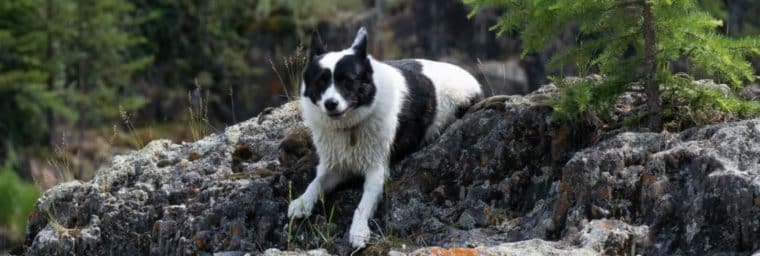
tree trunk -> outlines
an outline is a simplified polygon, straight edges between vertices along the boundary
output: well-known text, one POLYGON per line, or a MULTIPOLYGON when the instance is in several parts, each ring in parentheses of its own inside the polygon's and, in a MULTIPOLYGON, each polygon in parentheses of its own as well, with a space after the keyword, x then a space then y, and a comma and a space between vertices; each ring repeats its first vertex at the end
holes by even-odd
POLYGON ((643 6, 643 24, 642 28, 644 35, 644 61, 645 66, 644 75, 645 89, 647 97, 647 101, 649 121, 649 127, 652 132, 660 132, 662 128, 661 116, 660 114, 661 110, 660 93, 658 84, 654 80, 654 76, 656 72, 655 56, 656 54, 656 44, 655 31, 652 10, 652 2, 646 1, 643 6))
POLYGON ((743 22, 745 11, 750 7, 747 1, 743 0, 735 0, 733 1, 727 1, 728 17, 727 31, 726 34, 730 36, 736 36, 740 35, 743 31, 743 22))
MULTIPOLYGON (((75 122, 75 127, 78 132, 77 141, 77 158, 79 158, 80 151, 83 146, 84 140, 84 130, 87 125, 87 122, 93 122, 87 118, 86 107, 85 108, 81 102, 76 105, 76 109, 80 116, 75 122)), ((84 3, 80 0, 76 1, 78 7, 77 10, 78 17, 77 18, 77 47, 79 52, 85 52, 86 47, 84 44, 84 39, 89 35, 85 35, 84 21, 83 20, 87 13, 83 10, 83 6, 89 3, 84 3)), ((86 82, 87 66, 86 59, 80 56, 77 61, 77 83, 75 91, 87 95, 89 90, 88 90, 86 82)), ((76 168, 76 173, 72 173, 75 171, 73 168, 69 168, 69 172, 70 177, 81 178, 84 170, 82 165, 77 165, 76 168)))
MULTIPOLYGON (((47 66, 47 82, 46 80, 47 90, 52 91, 54 90, 54 72, 55 68, 53 65, 53 56, 54 52, 53 45, 52 25, 53 13, 53 0, 47 0, 46 3, 46 35, 46 46, 45 59, 47 66)), ((47 126, 47 133, 48 144, 52 150, 55 146, 56 142, 55 116, 51 107, 48 107, 45 111, 47 126)))
MULTIPOLYGON (((383 13, 385 5, 384 0, 374 0, 375 15, 374 24, 374 28, 372 32, 379 34, 381 33, 381 29, 385 27, 383 24, 383 13)), ((379 58, 385 58, 384 44, 382 41, 382 37, 378 36, 373 36, 375 44, 376 53, 379 58)))

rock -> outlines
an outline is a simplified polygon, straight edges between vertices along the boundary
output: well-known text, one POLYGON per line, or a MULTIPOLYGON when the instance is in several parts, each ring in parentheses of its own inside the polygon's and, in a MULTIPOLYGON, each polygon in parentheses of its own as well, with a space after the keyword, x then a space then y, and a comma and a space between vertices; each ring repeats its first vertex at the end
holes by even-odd
MULTIPOLYGON (((27 231, 26 255, 74 254, 79 255, 99 255, 113 253, 135 255, 226 251, 230 250, 257 251, 286 244, 285 225, 288 219, 281 214, 288 202, 288 181, 278 163, 278 147, 286 129, 301 124, 297 114, 297 104, 288 104, 267 115, 227 128, 224 133, 212 135, 194 143, 173 144, 165 140, 153 141, 142 149, 126 155, 115 157, 111 166, 99 170, 93 180, 85 183, 75 181, 59 185, 45 192, 36 205, 31 215, 27 231)), ((303 177, 296 183, 300 185, 307 181, 303 177)))
POLYGON ((432 247, 422 248, 414 251, 409 255, 418 256, 455 255, 571 255, 596 255, 601 252, 607 255, 636 255, 634 244, 646 237, 647 227, 634 227, 617 220, 594 220, 579 234, 560 241, 547 241, 539 239, 531 239, 517 242, 505 243, 489 246, 480 246, 473 248, 450 248, 432 247), (609 248, 629 249, 624 251, 608 251, 609 248))
POLYGON ((519 60, 513 59, 504 62, 494 61, 488 61, 477 63, 477 69, 472 72, 474 74, 478 74, 483 76, 484 84, 483 82, 485 92, 491 95, 511 95, 518 94, 523 95, 529 93, 531 90, 526 72, 519 64, 519 60))
POLYGON ((247 252, 239 251, 224 251, 220 252, 216 252, 212 255, 215 256, 250 256, 251 254, 247 252))
POLYGON ((744 86, 740 92, 740 95, 743 99, 748 100, 760 100, 760 84, 754 83, 744 86))
MULTIPOLYGON (((463 230, 484 229, 494 230, 490 226, 523 214, 533 208, 535 203, 548 196, 552 181, 559 178, 559 169, 570 157, 572 152, 591 142, 591 138, 566 127, 551 122, 551 108, 538 101, 531 101, 533 95, 525 97, 517 96, 497 96, 484 101, 483 109, 470 114, 457 121, 434 143, 411 155, 392 169, 392 177, 389 185, 394 192, 388 195, 391 203, 391 211, 386 221, 394 231, 403 236, 414 236, 428 244, 439 244, 445 246, 461 246, 482 243, 470 237, 481 237, 463 230), (455 226, 440 232, 427 232, 437 228, 426 226, 431 218, 455 226)), ((523 234, 519 233, 490 236, 487 243, 508 242, 536 237, 544 238, 544 234, 523 234)))
MULTIPOLYGON (((646 227, 633 227, 616 220, 593 220, 580 235, 567 240, 557 241, 547 241, 539 239, 533 239, 517 242, 505 243, 489 246, 480 246, 472 248, 464 247, 447 248, 439 247, 424 247, 413 251, 409 253, 397 250, 390 250, 387 255, 403 256, 401 255, 424 256, 455 255, 596 255, 611 244, 624 248, 632 249, 631 244, 645 236, 647 230, 646 227)), ((270 251, 275 255, 314 255, 301 251, 290 251, 284 252, 274 249, 270 249, 263 254, 268 256, 270 251)), ((610 255, 622 255, 627 252, 634 256, 636 251, 626 251, 624 252, 604 252, 610 255)))
POLYGON ((694 85, 698 87, 702 87, 716 90, 720 92, 724 95, 728 95, 731 93, 731 89, 727 84, 723 84, 717 83, 714 80, 710 79, 700 79, 702 80, 697 80, 693 82, 694 85))
POLYGON ((304 251, 281 251, 277 249, 269 249, 265 251, 264 251, 263 255, 266 256, 330 256, 333 255, 327 252, 327 251, 323 249, 304 251))
POLYGON ((594 207, 610 211, 609 217, 637 225, 648 225, 652 244, 643 244, 645 254, 713 254, 721 252, 747 253, 760 249, 760 207, 752 201, 760 195, 760 119, 695 128, 677 134, 623 133, 579 152, 565 165, 560 183, 560 200, 554 200, 554 214, 565 228, 563 233, 568 234, 581 229, 585 218, 593 218, 594 207))
POLYGON ((505 243, 493 246, 484 246, 473 248, 447 248, 435 247, 418 249, 409 255, 415 256, 428 256, 451 255, 523 255, 530 256, 553 255, 595 255, 599 253, 592 250, 580 248, 563 248, 564 246, 559 243, 537 239, 533 239, 524 241, 509 243, 505 243))
MULTIPOLYGON (((578 120, 563 124, 552 120, 552 109, 543 102, 555 96, 557 88, 550 84, 526 96, 496 96, 475 105, 463 118, 456 121, 436 140, 392 167, 384 199, 370 223, 374 236, 361 254, 427 255, 437 252, 488 254, 653 255, 738 253, 747 254, 760 249, 760 147, 760 119, 700 127, 673 134, 603 131, 601 121, 578 120)), ((351 180, 319 200, 310 219, 290 222, 285 215, 288 201, 303 192, 312 177, 317 160, 307 131, 300 123, 297 103, 290 103, 193 143, 174 144, 166 140, 153 141, 141 150, 115 157, 111 165, 99 170, 92 181, 63 183, 43 193, 30 217, 24 251, 26 255, 101 255, 106 254, 151 255, 181 254, 186 255, 257 255, 348 255, 354 251, 347 245, 347 231, 361 194, 361 180, 351 180), (327 250, 302 251, 315 248, 327 250)), ((627 95, 615 107, 615 116, 625 115, 642 102, 638 95, 627 95)))

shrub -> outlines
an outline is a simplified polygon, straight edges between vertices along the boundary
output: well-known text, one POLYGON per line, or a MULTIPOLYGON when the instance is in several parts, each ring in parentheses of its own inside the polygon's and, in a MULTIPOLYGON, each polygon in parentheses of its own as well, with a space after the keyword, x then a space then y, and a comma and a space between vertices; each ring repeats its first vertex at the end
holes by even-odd
POLYGON ((577 26, 578 34, 575 44, 554 55, 550 61, 550 67, 556 67, 567 63, 576 65, 582 77, 590 73, 599 73, 603 78, 601 82, 590 84, 584 81, 576 86, 567 86, 556 104, 558 117, 575 118, 588 108, 603 109, 621 94, 634 88, 643 87, 647 97, 647 114, 651 130, 657 131, 661 130, 663 116, 677 117, 686 115, 680 111, 687 109, 701 109, 710 106, 724 112, 740 115, 756 115, 758 110, 757 103, 743 102, 731 95, 710 93, 688 81, 683 77, 708 76, 731 85, 733 89, 739 89, 744 82, 754 80, 753 70, 746 58, 752 55, 760 55, 760 36, 749 36, 736 39, 717 34, 716 29, 723 23, 698 7, 696 0, 570 0, 463 0, 474 7, 470 17, 485 7, 507 10, 491 29, 500 34, 506 32, 519 32, 523 45, 523 55, 538 51, 570 26, 577 26), (685 76, 671 72, 671 64, 677 61, 685 63, 690 72, 685 76), (689 90, 703 91, 700 93, 684 93, 689 90), (663 111, 663 102, 668 111, 663 111))

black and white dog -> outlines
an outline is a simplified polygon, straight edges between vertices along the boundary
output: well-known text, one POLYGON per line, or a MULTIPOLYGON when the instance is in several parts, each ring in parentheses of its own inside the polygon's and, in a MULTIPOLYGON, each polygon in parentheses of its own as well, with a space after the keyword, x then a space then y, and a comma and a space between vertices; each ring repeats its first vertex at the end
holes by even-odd
POLYGON ((368 221, 372 215, 383 190, 383 185, 392 163, 415 151, 423 144, 437 137, 442 130, 456 118, 457 113, 468 107, 482 95, 481 88, 476 79, 464 69, 451 64, 420 59, 408 59, 383 62, 375 59, 367 53, 367 36, 365 28, 360 28, 351 47, 341 51, 327 52, 317 37, 312 35, 309 59, 302 74, 301 95, 300 101, 303 121, 310 130, 319 158, 316 177, 309 185, 303 195, 291 202, 288 211, 288 217, 297 218, 309 216, 321 193, 327 193, 347 177, 354 175, 364 176, 363 196, 354 214, 349 234, 350 244, 356 248, 364 247, 370 236, 368 221))

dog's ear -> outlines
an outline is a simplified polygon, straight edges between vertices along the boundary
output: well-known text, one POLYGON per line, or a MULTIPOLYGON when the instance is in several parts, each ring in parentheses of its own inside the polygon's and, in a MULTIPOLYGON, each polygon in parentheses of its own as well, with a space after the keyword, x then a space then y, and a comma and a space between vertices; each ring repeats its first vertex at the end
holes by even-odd
POLYGON ((361 27, 358 31, 353 43, 351 46, 352 49, 354 49, 355 54, 363 58, 366 57, 367 53, 367 33, 365 27, 361 27))
POLYGON ((309 61, 313 60, 314 58, 315 57, 324 54, 326 51, 323 44, 322 43, 318 33, 316 29, 312 32, 311 39, 311 41, 309 49, 309 61))

